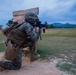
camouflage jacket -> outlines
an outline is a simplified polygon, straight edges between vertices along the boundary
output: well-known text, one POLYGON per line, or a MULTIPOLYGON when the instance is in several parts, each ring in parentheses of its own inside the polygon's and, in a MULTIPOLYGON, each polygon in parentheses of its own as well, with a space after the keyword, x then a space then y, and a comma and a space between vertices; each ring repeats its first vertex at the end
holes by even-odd
POLYGON ((8 38, 13 42, 19 45, 21 45, 29 38, 33 41, 37 41, 39 37, 39 33, 37 29, 36 31, 36 28, 35 28, 31 25, 28 23, 26 22, 24 23, 18 27, 14 29, 12 29, 8 35, 8 38))

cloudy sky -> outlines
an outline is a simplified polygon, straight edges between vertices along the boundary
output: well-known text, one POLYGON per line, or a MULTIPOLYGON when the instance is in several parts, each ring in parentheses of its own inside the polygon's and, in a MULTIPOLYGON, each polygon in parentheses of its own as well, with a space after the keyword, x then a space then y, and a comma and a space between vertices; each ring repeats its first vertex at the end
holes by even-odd
POLYGON ((48 23, 52 23, 56 22, 57 23, 58 22, 63 23, 67 23, 67 22, 75 24, 74 23, 76 24, 76 0, 0 0, 0 25, 4 25, 4 27, 8 20, 10 20, 12 17, 13 19, 12 13, 13 11, 20 10, 24 10, 32 8, 39 7, 39 17, 43 24, 46 20, 48 23))

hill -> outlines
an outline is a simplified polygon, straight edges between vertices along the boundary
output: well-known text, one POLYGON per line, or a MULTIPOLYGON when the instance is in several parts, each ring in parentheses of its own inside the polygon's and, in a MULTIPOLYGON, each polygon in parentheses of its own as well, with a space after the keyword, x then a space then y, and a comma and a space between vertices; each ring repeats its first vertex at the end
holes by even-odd
POLYGON ((52 23, 51 25, 56 28, 76 28, 76 24, 64 23, 66 24, 58 23, 52 23))

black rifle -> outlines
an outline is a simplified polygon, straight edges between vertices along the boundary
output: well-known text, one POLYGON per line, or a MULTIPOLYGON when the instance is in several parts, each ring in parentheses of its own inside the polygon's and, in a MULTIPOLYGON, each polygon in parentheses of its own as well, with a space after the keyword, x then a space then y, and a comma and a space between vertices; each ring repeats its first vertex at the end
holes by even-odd
MULTIPOLYGON (((46 25, 45 24, 41 24, 41 21, 38 21, 35 26, 35 27, 39 27, 39 28, 40 40, 42 40, 41 34, 41 30, 44 26, 46 29, 46 25)), ((43 31, 45 34, 44 30, 43 31)))

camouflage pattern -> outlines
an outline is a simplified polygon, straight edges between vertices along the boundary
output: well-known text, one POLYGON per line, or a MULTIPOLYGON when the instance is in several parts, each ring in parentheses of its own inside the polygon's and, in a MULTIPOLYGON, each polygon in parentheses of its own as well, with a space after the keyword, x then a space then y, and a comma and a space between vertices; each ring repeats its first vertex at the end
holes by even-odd
MULTIPOLYGON (((13 60, 10 59, 6 61, 0 61, 0 67, 5 68, 5 69, 9 69, 9 70, 17 70, 21 68, 21 64, 22 64, 22 48, 26 46, 29 46, 31 55, 33 57, 33 55, 36 55, 35 49, 36 50, 36 41, 38 41, 38 38, 39 38, 39 33, 38 30, 36 30, 36 28, 33 28, 33 26, 30 24, 26 22, 24 23, 16 29, 19 29, 20 31, 24 31, 25 33, 24 35, 26 35, 27 34, 28 35, 28 39, 24 41, 24 45, 20 47, 20 46, 16 44, 16 42, 15 43, 12 43, 12 45, 11 45, 12 47, 11 48, 13 48, 14 47, 14 49, 16 49, 17 50, 17 53, 16 56, 13 58, 13 60)), ((9 50, 6 51, 7 52, 7 54, 10 57, 10 53, 12 53, 12 55, 14 55, 14 53, 11 50, 9 51, 9 50), (11 52, 9 53, 9 52, 11 52)), ((14 36, 12 36, 12 38, 10 38, 10 35, 8 37, 10 41, 13 41, 13 39, 12 39, 14 36)), ((7 44, 7 49, 9 45, 7 44)), ((17 40, 16 38, 14 38, 15 40, 17 40)), ((21 39, 17 41, 21 41, 21 39)), ((23 40, 23 39, 22 40, 23 40)), ((13 50, 13 49, 12 49, 13 50)), ((7 58, 6 58, 7 59, 7 58)))
POLYGON ((16 56, 19 49, 19 47, 14 47, 14 45, 12 44, 10 40, 9 40, 7 44, 7 46, 4 56, 5 59, 13 61, 11 60, 15 60, 14 59, 16 56))
POLYGON ((22 50, 21 47, 18 51, 16 56, 14 60, 12 61, 7 60, 6 62, 6 60, 2 61, 0 61, 0 66, 3 68, 11 70, 17 70, 21 68, 22 60, 22 50))
POLYGON ((32 62, 38 59, 39 58, 38 54, 37 45, 37 40, 35 43, 30 46, 29 45, 30 53, 29 51, 30 57, 30 61, 32 62))
POLYGON ((15 29, 11 30, 9 35, 8 36, 9 39, 20 46, 22 43, 27 42, 25 41, 27 36, 27 39, 30 38, 32 42, 33 41, 37 41, 39 37, 39 32, 35 29, 34 29, 32 25, 27 22, 25 23, 22 24, 22 25, 15 29))
POLYGON ((39 21, 38 16, 35 14, 31 12, 30 12, 26 14, 25 17, 25 21, 28 22, 34 26, 35 23, 39 21))

